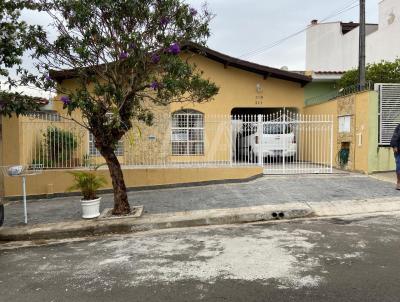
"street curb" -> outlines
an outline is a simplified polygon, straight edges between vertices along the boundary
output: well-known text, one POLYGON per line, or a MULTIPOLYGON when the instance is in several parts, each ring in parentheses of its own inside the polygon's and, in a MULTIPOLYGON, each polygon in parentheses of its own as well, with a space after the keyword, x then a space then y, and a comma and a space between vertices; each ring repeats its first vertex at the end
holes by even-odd
POLYGON ((111 234, 116 233, 121 234, 161 229, 234 224, 270 221, 280 219, 292 219, 318 217, 337 217, 349 215, 400 211, 400 197, 384 198, 357 200, 350 200, 319 202, 297 203, 288 203, 249 207, 204 210, 157 214, 146 214, 139 218, 101 219, 76 221, 17 227, 6 227, 0 229, 0 242, 36 240, 64 239, 111 234), (278 216, 283 212, 283 217, 278 216))
POLYGON ((307 203, 313 211, 315 215, 319 217, 332 216, 343 216, 357 214, 363 214, 385 212, 391 212, 400 211, 400 197, 391 197, 389 198, 378 198, 374 199, 354 200, 331 201, 329 202, 311 202, 307 203))
POLYGON ((213 225, 235 224, 275 220, 280 218, 285 219, 304 218, 313 216, 314 214, 311 208, 303 203, 292 203, 288 204, 269 205, 241 208, 225 209, 218 209, 182 212, 144 215, 140 218, 123 218, 116 220, 115 219, 82 221, 76 221, 29 226, 17 227, 8 227, 0 229, 0 241, 6 242, 11 241, 38 240, 45 239, 61 239, 103 235, 107 234, 118 233, 118 234, 153 230, 158 229, 178 228, 213 225))

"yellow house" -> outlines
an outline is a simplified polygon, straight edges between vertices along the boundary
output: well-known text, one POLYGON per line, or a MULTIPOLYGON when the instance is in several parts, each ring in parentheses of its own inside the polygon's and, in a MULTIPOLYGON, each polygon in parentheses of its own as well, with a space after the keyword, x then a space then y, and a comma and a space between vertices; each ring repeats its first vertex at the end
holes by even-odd
MULTIPOLYGON (((304 86, 311 81, 310 77, 301 74, 273 68, 237 59, 204 47, 188 45, 182 55, 204 72, 204 77, 208 78, 219 86, 220 92, 212 101, 199 104, 195 103, 174 103, 165 108, 151 107, 155 113, 155 123, 151 128, 137 123, 120 144, 117 153, 124 168, 124 175, 127 186, 132 188, 197 182, 246 179, 262 174, 263 167, 249 161, 242 165, 232 165, 233 140, 231 116, 240 116, 273 115, 284 110, 290 110, 292 114, 304 114, 304 86)), ((83 169, 94 163, 101 163, 102 159, 95 148, 91 136, 81 127, 68 120, 54 118, 55 114, 50 115, 44 113, 34 116, 28 116, 17 118, 3 118, 2 165, 23 164, 27 165, 40 164, 45 168, 42 174, 31 178, 28 183, 28 195, 48 195, 64 193, 71 181, 71 176, 67 172, 70 168, 83 169), (9 149, 19 146, 18 150, 10 154, 9 149), (53 150, 48 150, 53 144, 53 150), (58 146, 54 151, 54 145, 58 146)), ((72 71, 58 71, 51 74, 60 86, 73 87, 78 80, 72 71)), ((8 197, 21 195, 18 180, 5 177, 3 181, 4 195, 8 197)), ((58 113, 63 113, 62 105, 57 96, 50 109, 58 113)), ((74 117, 79 120, 79 113, 75 112, 74 117)), ((97 172, 107 174, 107 169, 97 172)))

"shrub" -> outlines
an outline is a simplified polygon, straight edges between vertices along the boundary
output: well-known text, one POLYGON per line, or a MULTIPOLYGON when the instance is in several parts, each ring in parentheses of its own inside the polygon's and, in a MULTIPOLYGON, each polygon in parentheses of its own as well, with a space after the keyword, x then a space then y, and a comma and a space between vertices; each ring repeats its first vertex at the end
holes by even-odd
POLYGON ((96 175, 95 173, 91 172, 75 171, 77 172, 69 172, 74 178, 74 184, 66 190, 71 191, 80 190, 83 196, 83 200, 92 200, 97 198, 97 190, 104 186, 107 182, 104 176, 100 175, 96 175))
MULTIPOLYGON (((373 83, 400 83, 400 58, 393 61, 395 62, 381 61, 380 63, 370 64, 366 65, 366 80, 373 83)), ((358 84, 358 71, 356 68, 345 73, 339 81, 339 87, 344 88, 358 84)))
POLYGON ((64 166, 74 166, 75 163, 73 158, 73 154, 76 149, 78 145, 76 136, 72 132, 55 127, 48 127, 43 135, 43 139, 40 145, 40 150, 37 154, 37 158, 33 158, 32 164, 40 164, 48 168, 64 166))

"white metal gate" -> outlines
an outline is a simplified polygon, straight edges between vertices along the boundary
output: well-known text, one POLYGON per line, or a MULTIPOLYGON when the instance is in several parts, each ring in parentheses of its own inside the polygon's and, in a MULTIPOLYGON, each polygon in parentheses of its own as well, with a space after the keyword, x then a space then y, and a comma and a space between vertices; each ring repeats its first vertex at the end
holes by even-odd
POLYGON ((233 116, 232 119, 234 142, 236 136, 236 143, 234 147, 234 164, 259 165, 264 167, 264 174, 290 174, 313 173, 332 173, 333 161, 333 121, 331 116, 325 115, 306 115, 298 114, 287 111, 266 115, 255 115, 233 116))

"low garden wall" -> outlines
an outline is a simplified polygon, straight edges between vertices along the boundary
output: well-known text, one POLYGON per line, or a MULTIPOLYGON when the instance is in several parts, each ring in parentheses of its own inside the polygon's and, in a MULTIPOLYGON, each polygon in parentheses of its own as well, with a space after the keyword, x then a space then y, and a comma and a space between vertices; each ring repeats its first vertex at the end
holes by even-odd
MULTIPOLYGON (((144 169, 123 169, 126 186, 130 189, 139 189, 164 187, 188 184, 199 184, 208 182, 243 181, 262 175, 263 171, 262 167, 255 166, 253 167, 218 167, 214 168, 210 167, 202 168, 166 168, 144 169)), ((78 195, 78 192, 67 192, 67 188, 71 186, 72 182, 72 175, 67 173, 74 170, 63 169, 65 170, 44 170, 42 174, 27 177, 27 195, 31 198, 40 198, 61 196, 71 194, 78 195)), ((11 200, 18 199, 22 194, 22 185, 20 177, 4 177, 4 193, 5 199, 11 200)), ((102 169, 94 172, 105 175, 108 183, 105 188, 105 192, 111 192, 112 187, 108 169, 102 169)))

